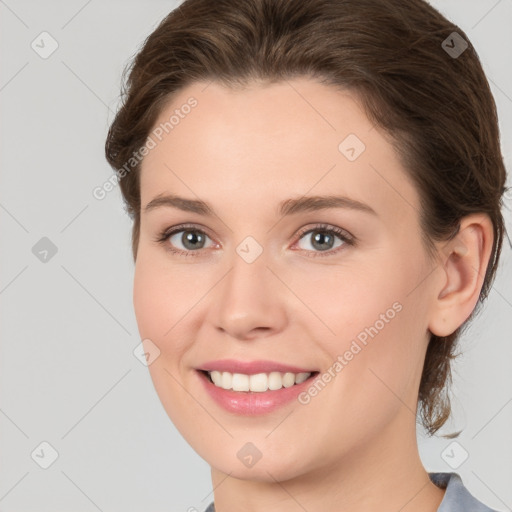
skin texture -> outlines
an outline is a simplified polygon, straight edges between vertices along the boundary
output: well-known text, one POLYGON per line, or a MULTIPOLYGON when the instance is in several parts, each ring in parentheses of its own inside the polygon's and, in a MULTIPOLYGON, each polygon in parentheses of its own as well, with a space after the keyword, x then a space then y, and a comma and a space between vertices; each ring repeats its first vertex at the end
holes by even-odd
MULTIPOLYGON (((216 510, 281 511, 436 511, 445 492, 431 484, 419 457, 416 439, 417 394, 430 331, 442 336, 451 333, 469 316, 477 301, 492 244, 492 225, 484 214, 464 218, 459 235, 449 243, 438 244, 439 258, 430 262, 422 244, 419 225, 419 199, 387 137, 371 124, 353 95, 305 78, 269 85, 255 83, 243 90, 231 90, 217 83, 195 83, 182 90, 163 111, 157 125, 193 96, 199 102, 143 160, 141 178, 141 232, 135 271, 134 304, 141 339, 151 339, 161 353, 148 369, 167 414, 190 445, 211 465, 216 510), (195 369, 206 361, 227 358, 249 361, 266 359, 326 372, 363 329, 372 325, 397 301, 402 308, 306 406, 294 401, 269 414, 246 418, 221 409, 204 391, 195 369), (378 214, 339 208, 300 212, 280 218, 276 206, 290 197, 342 194, 367 204, 378 214), (208 235, 202 248, 188 250, 188 256, 170 253, 171 240, 161 243, 155 241, 162 230, 188 222, 208 235), (211 217, 164 206, 145 212, 144 207, 156 196, 169 193, 210 203, 216 215, 211 217), (313 233, 300 235, 320 223, 345 230, 357 240, 352 246, 336 238, 329 254, 314 244, 313 233), (350 134, 356 134, 367 148, 352 162, 337 147, 350 134), (235 249, 249 235, 264 249, 261 255, 249 265, 235 249), (246 467, 236 454, 249 441, 263 454, 254 467, 246 467)), ((172 237, 175 248, 186 252, 181 233, 172 237)))

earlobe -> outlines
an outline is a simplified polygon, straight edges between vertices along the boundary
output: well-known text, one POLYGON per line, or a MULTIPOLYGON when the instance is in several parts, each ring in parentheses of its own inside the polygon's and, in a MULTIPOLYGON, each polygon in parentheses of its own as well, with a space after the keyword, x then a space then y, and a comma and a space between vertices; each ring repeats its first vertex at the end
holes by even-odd
POLYGON ((493 244, 493 227, 489 217, 485 214, 475 214, 462 218, 458 234, 451 240, 440 245, 439 254, 439 270, 442 274, 441 284, 434 291, 434 302, 429 327, 430 332, 438 336, 447 336, 453 333, 471 314, 477 303, 483 283, 493 244))

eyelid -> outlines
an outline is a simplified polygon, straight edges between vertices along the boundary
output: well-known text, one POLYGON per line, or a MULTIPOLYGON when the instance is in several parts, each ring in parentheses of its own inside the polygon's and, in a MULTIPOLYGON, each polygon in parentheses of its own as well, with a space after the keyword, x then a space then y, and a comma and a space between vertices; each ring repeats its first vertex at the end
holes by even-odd
POLYGON ((213 237, 209 233, 209 229, 204 226, 200 224, 192 223, 182 223, 184 224, 179 224, 166 228, 160 232, 160 236, 164 237, 168 237, 178 232, 186 230, 191 230, 201 232, 207 235, 211 238, 213 237))
POLYGON ((336 226, 324 223, 320 223, 314 224, 310 227, 305 227, 300 229, 296 235, 299 239, 305 234, 312 231, 319 231, 321 230, 334 232, 338 236, 346 238, 348 240, 353 240, 356 238, 344 229, 336 226))

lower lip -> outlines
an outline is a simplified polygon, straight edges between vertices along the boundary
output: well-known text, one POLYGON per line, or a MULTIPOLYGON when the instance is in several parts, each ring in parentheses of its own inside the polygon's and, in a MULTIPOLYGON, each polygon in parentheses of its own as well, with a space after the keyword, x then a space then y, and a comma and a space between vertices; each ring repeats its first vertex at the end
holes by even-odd
POLYGON ((287 388, 284 387, 278 390, 272 390, 264 392, 238 392, 231 390, 226 390, 216 386, 210 381, 208 376, 200 371, 197 372, 206 390, 216 403, 229 412, 235 413, 240 415, 251 416, 269 413, 295 400, 299 394, 309 387, 316 376, 315 372, 305 381, 287 388))

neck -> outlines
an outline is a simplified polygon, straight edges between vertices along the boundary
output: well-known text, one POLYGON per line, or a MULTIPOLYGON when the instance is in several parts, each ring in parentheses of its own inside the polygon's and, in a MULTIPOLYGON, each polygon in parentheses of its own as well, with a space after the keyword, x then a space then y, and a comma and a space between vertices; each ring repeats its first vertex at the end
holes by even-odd
MULTIPOLYGON (((291 479, 278 481, 270 476, 272 472, 270 467, 258 481, 234 478, 212 467, 212 479, 216 512, 231 512, 242 509, 248 512, 308 511, 321 510, 325 512, 437 512, 445 492, 433 484, 421 462, 417 445, 415 424, 410 417, 407 422, 402 417, 401 422, 407 429, 398 430, 399 421, 390 424, 385 432, 380 432, 378 438, 357 448, 331 465, 320 465, 291 479)), ((411 414, 405 407, 404 414, 411 414)))

